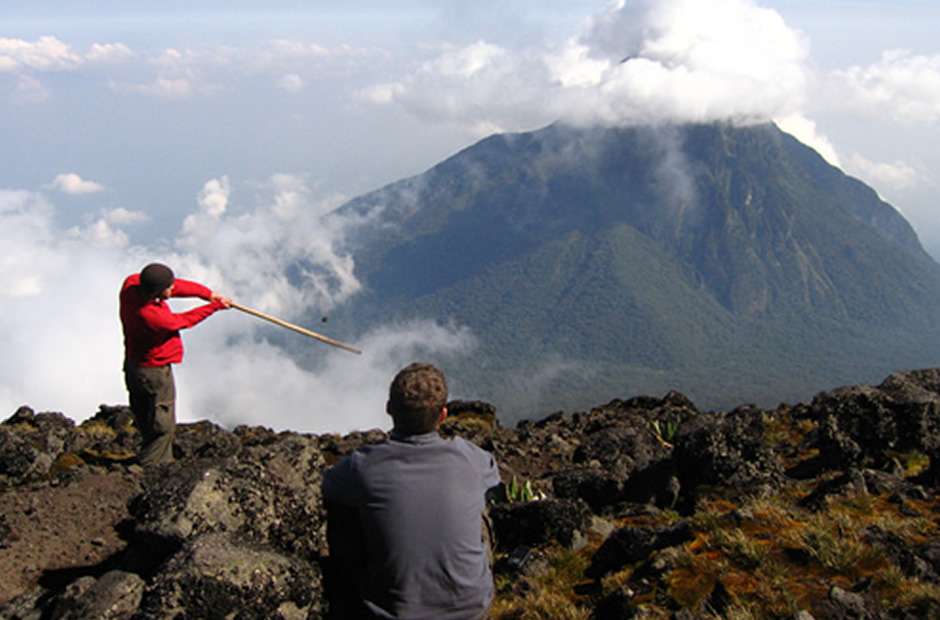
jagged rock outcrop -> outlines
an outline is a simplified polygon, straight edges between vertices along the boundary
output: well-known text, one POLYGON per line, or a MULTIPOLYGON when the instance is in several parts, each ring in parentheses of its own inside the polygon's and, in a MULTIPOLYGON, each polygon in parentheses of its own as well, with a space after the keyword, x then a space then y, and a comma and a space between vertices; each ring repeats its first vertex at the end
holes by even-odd
POLYGON ((662 528, 638 527, 627 527, 616 530, 607 538, 594 555, 586 572, 589 577, 600 578, 608 573, 650 557, 653 552, 681 544, 692 539, 692 529, 688 522, 682 521, 671 526, 662 528))
MULTIPOLYGON (((766 410, 744 406, 729 412, 701 412, 682 394, 615 400, 587 412, 557 413, 510 428, 499 425, 492 405, 475 401, 451 403, 454 413, 441 432, 465 437, 495 454, 505 483, 516 483, 490 497, 501 610, 520 600, 544 617, 558 617, 559 593, 568 587, 580 614, 601 618, 638 617, 667 610, 679 619, 710 613, 733 614, 744 602, 780 616, 781 602, 762 587, 761 579, 788 591, 804 616, 818 619, 864 617, 891 619, 929 617, 940 609, 940 457, 940 369, 892 375, 880 385, 842 388, 818 395, 811 403, 766 410), (543 609, 536 594, 546 582, 558 590, 543 609), (580 571, 573 586, 561 583, 574 570, 580 571)), ((0 567, 12 577, 0 584, 0 618, 102 618, 146 620, 171 617, 318 618, 328 615, 330 576, 320 484, 323 470, 359 446, 387 439, 383 430, 316 436, 244 426, 229 430, 209 422, 179 425, 176 463, 144 471, 133 462, 137 434, 127 407, 105 407, 79 426, 60 414, 21 409, 0 425, 0 559, 0 567)))
POLYGON ((890 375, 880 386, 853 386, 818 395, 812 402, 812 414, 820 419, 815 447, 819 449, 822 463, 829 468, 842 469, 853 467, 884 467, 889 460, 891 453, 912 450, 934 452, 940 445, 940 370, 924 370, 890 375))
POLYGON ((782 481, 784 469, 780 458, 768 444, 765 437, 765 428, 760 410, 745 407, 726 413, 702 414, 691 419, 680 427, 676 440, 674 459, 683 493, 692 494, 699 486, 718 486, 737 494, 766 494, 782 481))
POLYGON ((35 414, 31 408, 23 406, 0 425, 0 486, 13 486, 40 479, 47 475, 58 457, 68 450, 72 441, 75 423, 60 413, 45 413, 35 414))
POLYGON ((556 542, 566 546, 571 546, 577 536, 583 534, 588 526, 590 513, 587 507, 578 500, 547 499, 515 504, 505 504, 492 507, 490 514, 493 524, 497 547, 505 551, 510 551, 519 546, 536 546, 556 542))
POLYGON ((131 513, 135 519, 134 534, 140 539, 171 547, 178 547, 186 541, 205 534, 219 532, 231 533, 257 543, 267 544, 304 558, 315 558, 325 546, 325 527, 320 496, 320 475, 325 465, 316 439, 292 434, 276 435, 268 444, 243 446, 236 455, 225 459, 184 460, 152 471, 145 480, 143 493, 131 503, 131 513))

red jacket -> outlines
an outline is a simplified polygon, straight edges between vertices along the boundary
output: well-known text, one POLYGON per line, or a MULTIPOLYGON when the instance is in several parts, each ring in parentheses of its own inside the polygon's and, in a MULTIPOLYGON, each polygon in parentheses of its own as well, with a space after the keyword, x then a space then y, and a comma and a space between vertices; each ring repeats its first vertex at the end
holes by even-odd
MULTIPOLYGON (((125 348, 125 363, 137 366, 152 367, 182 362, 183 347, 179 330, 194 326, 224 306, 219 302, 212 302, 181 313, 174 313, 163 299, 148 299, 141 290, 139 273, 126 277, 120 292, 120 316, 123 328, 125 348)), ((173 285, 172 297, 198 297, 209 300, 212 293, 208 288, 198 283, 177 278, 173 285)))

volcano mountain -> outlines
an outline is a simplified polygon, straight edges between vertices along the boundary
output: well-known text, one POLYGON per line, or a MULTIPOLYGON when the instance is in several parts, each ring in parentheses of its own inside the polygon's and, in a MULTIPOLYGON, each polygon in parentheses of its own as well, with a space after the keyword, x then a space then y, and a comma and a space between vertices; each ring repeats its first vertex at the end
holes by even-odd
POLYGON ((620 128, 577 128, 556 124, 537 131, 490 136, 421 174, 356 198, 340 208, 339 214, 378 214, 351 239, 358 274, 366 289, 350 305, 345 319, 360 328, 394 320, 428 318, 470 327, 479 344, 471 357, 440 362, 476 395, 497 403, 509 418, 541 414, 546 403, 568 408, 636 394, 681 390, 709 408, 747 401, 763 404, 800 399, 837 384, 870 381, 896 369, 933 365, 940 354, 937 301, 940 297, 940 267, 924 250, 909 223, 869 187, 832 166, 811 149, 771 124, 750 125, 716 124, 620 128))

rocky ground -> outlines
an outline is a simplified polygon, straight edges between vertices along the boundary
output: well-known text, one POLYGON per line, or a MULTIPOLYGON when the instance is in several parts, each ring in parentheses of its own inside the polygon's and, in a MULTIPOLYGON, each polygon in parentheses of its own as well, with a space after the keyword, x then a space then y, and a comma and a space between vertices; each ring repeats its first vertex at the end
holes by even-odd
MULTIPOLYGON (((727 412, 704 412, 679 393, 611 402, 588 412, 560 413, 510 429, 499 426, 492 406, 477 402, 453 403, 444 434, 461 434, 497 455, 506 485, 490 509, 497 545, 495 619, 711 618, 940 618, 940 369, 889 376, 880 386, 856 386, 817 395, 811 403, 766 410, 746 406, 727 412)), ((95 418, 78 425, 61 414, 19 409, 0 428, 0 618, 44 619, 271 618, 293 619, 329 617, 329 596, 336 586, 330 570, 319 484, 323 469, 360 444, 383 440, 382 431, 314 436, 247 426, 228 431, 205 421, 178 428, 178 463, 144 471, 133 460, 137 436, 126 407, 103 407, 95 418)))

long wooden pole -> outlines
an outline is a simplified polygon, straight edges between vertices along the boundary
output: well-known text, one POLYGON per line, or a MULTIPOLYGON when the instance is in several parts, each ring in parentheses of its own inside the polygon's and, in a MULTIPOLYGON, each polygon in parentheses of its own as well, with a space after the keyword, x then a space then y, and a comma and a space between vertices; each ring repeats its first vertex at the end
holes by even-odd
POLYGON ((234 302, 230 302, 232 307, 246 313, 268 321, 277 325, 288 329, 325 343, 345 350, 357 354, 362 354, 361 350, 355 348, 349 345, 283 320, 258 310, 234 302))

